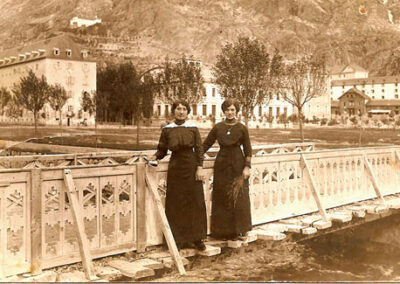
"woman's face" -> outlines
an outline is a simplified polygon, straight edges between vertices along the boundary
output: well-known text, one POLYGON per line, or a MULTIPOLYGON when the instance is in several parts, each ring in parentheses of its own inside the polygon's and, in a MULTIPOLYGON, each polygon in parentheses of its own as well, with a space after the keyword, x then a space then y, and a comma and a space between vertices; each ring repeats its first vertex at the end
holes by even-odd
POLYGON ((228 107, 224 112, 225 115, 227 119, 231 119, 235 118, 237 113, 236 109, 234 105, 232 105, 228 107))
POLYGON ((184 105, 180 104, 175 108, 174 113, 175 119, 180 120, 184 120, 186 119, 188 115, 188 111, 187 109, 184 105))

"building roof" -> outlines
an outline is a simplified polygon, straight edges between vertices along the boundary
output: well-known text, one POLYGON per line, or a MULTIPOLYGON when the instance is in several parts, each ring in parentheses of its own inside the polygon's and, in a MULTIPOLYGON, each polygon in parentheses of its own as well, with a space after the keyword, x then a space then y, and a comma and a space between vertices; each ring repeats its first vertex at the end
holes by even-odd
POLYGON ((347 65, 335 65, 330 68, 330 74, 332 75, 345 73, 349 73, 351 72, 343 72, 349 67, 353 70, 351 73, 354 72, 364 72, 368 73, 368 71, 357 64, 355 63, 351 63, 347 65))
POLYGON ((42 58, 50 58, 70 60, 89 61, 88 59, 84 59, 81 52, 85 49, 79 43, 77 38, 66 34, 61 34, 61 35, 54 37, 30 43, 30 44, 0 52, 0 68, 7 66, 30 61, 36 60, 42 58), (59 55, 55 55, 54 50, 56 47, 59 51, 59 55), (68 56, 66 50, 71 50, 71 54, 72 55, 68 56), (5 59, 9 59, 6 61, 5 59))
POLYGON ((400 83, 400 75, 396 75, 398 76, 390 76, 374 77, 364 78, 354 79, 334 80, 331 81, 331 85, 334 86, 339 86, 360 85, 366 85, 381 84, 400 83))
POLYGON ((377 100, 372 100, 367 103, 367 106, 400 106, 400 99, 375 99, 377 100))
POLYGON ((365 93, 361 91, 356 88, 354 88, 354 87, 350 89, 341 95, 338 99, 341 100, 339 99, 346 95, 351 93, 352 94, 356 94, 362 97, 367 100, 371 100, 371 98, 369 96, 365 95, 365 93))

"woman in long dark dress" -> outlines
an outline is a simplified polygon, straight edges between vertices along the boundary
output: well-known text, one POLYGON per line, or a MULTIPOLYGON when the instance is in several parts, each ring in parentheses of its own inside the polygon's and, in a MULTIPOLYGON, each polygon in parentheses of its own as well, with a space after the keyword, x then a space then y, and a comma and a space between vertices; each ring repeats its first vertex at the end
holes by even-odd
POLYGON ((251 220, 249 190, 249 186, 248 179, 250 175, 250 169, 252 150, 247 127, 241 123, 236 121, 236 115, 240 108, 238 102, 232 99, 227 99, 222 105, 222 109, 226 117, 225 120, 215 125, 208 135, 203 144, 205 153, 213 144, 217 140, 220 147, 214 166, 214 173, 212 199, 211 226, 211 235, 217 238, 228 239, 235 239, 246 234, 252 227, 251 220), (243 151, 240 147, 243 146, 243 151))
POLYGON ((207 230, 207 219, 202 181, 203 177, 202 169, 203 159, 203 149, 199 132, 197 126, 186 122, 187 116, 190 112, 190 107, 185 101, 176 101, 172 106, 172 112, 175 117, 175 121, 163 127, 156 154, 150 160, 162 159, 167 153, 168 149, 172 152, 168 167, 167 180, 166 202, 165 207, 167 217, 175 240, 177 244, 178 248, 193 247, 203 251, 206 248, 202 240, 206 238, 207 230))

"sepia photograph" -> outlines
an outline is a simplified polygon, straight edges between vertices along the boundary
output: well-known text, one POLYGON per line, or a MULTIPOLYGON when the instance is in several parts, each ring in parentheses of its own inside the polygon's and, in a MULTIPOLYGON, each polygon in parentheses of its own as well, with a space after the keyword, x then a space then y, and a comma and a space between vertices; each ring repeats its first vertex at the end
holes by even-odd
POLYGON ((400 0, 48 0, 0 0, 0 282, 207 282, 400 282, 400 54, 400 0))

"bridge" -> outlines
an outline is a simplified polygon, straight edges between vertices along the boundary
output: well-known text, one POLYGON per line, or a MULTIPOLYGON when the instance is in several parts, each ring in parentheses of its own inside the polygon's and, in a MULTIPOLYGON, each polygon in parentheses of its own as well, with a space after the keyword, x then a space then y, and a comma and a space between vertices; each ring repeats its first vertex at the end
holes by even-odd
MULTIPOLYGON (((165 198, 168 155, 155 169, 147 166, 145 158, 154 151, 135 152, 130 150, 121 152, 0 157, 0 278, 23 273, 39 273, 44 269, 82 261, 76 227, 78 222, 73 209, 74 204, 68 188, 67 172, 76 189, 78 208, 74 208, 81 214, 82 227, 91 257, 98 258, 131 251, 144 252, 147 247, 163 244, 163 234, 156 205, 146 185, 146 178, 157 187, 158 195, 163 203, 165 198)), ((400 207, 400 146, 370 147, 315 151, 313 143, 290 144, 258 146, 254 147, 250 181, 250 195, 253 229, 246 241, 251 241, 256 239, 275 240, 307 238, 342 228, 378 219, 396 213, 400 207)), ((214 155, 217 149, 213 149, 204 162, 205 175, 204 190, 208 219, 211 211, 214 155)), ((234 247, 241 244, 209 241, 210 246, 227 245, 234 247)))

